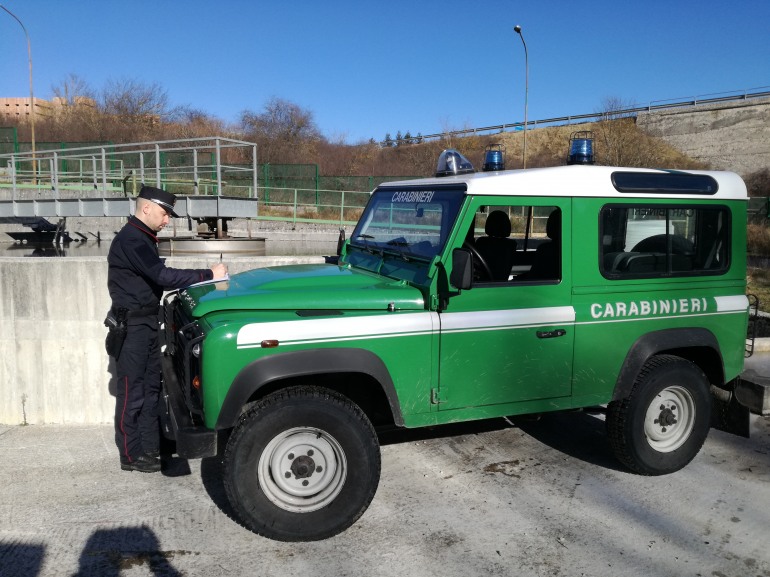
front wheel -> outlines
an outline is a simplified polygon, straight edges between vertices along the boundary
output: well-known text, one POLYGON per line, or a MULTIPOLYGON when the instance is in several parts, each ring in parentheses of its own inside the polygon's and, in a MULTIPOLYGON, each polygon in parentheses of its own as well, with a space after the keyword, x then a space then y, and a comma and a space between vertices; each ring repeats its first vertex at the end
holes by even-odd
POLYGON ((229 500, 241 521, 254 532, 279 541, 309 541, 327 538, 342 532, 356 521, 368 507, 377 489, 381 467, 378 441, 372 425, 362 411, 347 398, 330 390, 311 387, 292 387, 273 394, 252 405, 241 417, 228 442, 224 458, 225 489, 229 500))
POLYGON ((630 469, 643 475, 659 475, 674 472, 684 467, 697 455, 707 436, 711 420, 711 400, 708 378, 694 363, 679 357, 668 355, 652 357, 642 368, 627 398, 609 403, 607 415, 607 426, 610 443, 617 458, 630 469))

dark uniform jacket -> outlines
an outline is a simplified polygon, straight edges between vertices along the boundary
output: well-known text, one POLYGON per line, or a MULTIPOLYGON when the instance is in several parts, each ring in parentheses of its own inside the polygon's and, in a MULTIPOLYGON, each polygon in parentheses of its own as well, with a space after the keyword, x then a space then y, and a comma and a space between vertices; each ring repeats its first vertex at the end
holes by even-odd
POLYGON ((198 282, 213 279, 213 272, 209 269, 178 269, 166 267, 158 253, 157 238, 154 232, 135 216, 131 216, 126 224, 112 241, 108 256, 108 289, 112 300, 113 310, 121 307, 134 311, 157 309, 164 289, 182 288, 198 282))

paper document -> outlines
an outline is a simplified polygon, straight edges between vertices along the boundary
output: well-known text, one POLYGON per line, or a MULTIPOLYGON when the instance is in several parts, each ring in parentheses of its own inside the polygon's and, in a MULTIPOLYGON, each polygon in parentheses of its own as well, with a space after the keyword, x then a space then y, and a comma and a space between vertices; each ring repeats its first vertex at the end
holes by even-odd
POLYGON ((211 284, 215 284, 221 282, 227 282, 230 278, 228 273, 225 276, 208 280, 203 281, 190 285, 185 288, 192 288, 211 284))

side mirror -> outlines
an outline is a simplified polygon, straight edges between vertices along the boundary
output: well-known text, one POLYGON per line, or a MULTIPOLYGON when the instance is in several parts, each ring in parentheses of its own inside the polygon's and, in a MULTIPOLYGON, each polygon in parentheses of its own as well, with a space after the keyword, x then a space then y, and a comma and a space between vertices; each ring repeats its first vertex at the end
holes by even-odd
POLYGON ((452 271, 450 275, 450 284, 454 287, 460 290, 470 289, 472 285, 473 275, 473 259, 470 251, 462 248, 455 248, 452 253, 452 271))

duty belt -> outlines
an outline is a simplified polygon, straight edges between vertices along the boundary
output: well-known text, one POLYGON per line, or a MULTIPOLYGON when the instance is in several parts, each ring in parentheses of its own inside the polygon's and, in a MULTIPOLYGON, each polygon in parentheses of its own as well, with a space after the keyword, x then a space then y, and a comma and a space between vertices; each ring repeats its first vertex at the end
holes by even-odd
MULTIPOLYGON (((156 316, 159 311, 159 306, 150 306, 135 310, 126 310, 125 314, 125 318, 135 318, 151 316, 156 316)), ((113 307, 113 311, 118 311, 121 307, 113 307)))
POLYGON ((151 316, 157 316, 159 311, 159 305, 154 305, 156 306, 147 307, 133 311, 128 311, 127 318, 133 318, 151 316))

